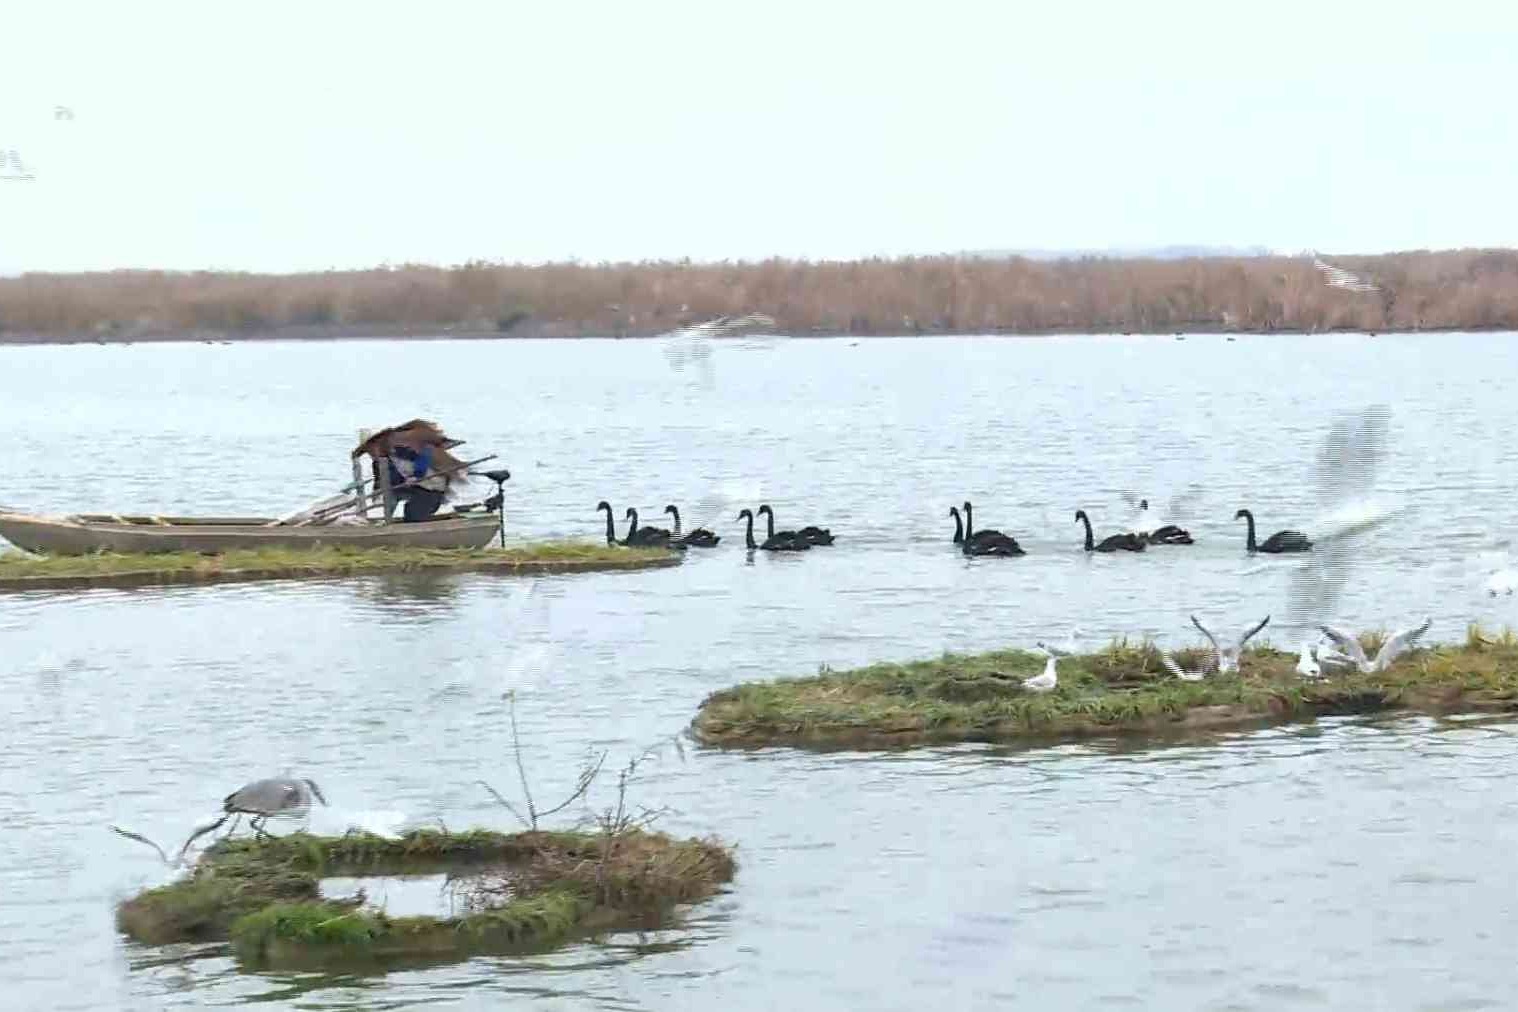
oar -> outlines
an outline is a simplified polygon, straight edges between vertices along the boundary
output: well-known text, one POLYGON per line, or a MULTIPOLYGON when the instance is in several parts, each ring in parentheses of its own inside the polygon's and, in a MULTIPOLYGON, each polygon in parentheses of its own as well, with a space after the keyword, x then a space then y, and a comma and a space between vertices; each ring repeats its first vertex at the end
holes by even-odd
MULTIPOLYGON (((311 521, 320 521, 335 516, 357 505, 360 500, 357 496, 350 496, 338 502, 310 507, 289 516, 299 516, 303 513, 308 514, 311 521)), ((436 474, 449 474, 495 458, 495 453, 479 459, 429 473, 423 480, 436 474)), ((365 505, 373 505, 383 501, 384 490, 379 487, 361 496, 365 505)), ((403 488, 419 484, 418 480, 407 480, 397 487, 403 488)), ((359 484, 360 487, 373 479, 367 479, 359 484)), ((355 484, 350 483, 346 488, 353 489, 355 484)), ((281 518, 281 524, 290 518, 281 518)))
MULTIPOLYGON (((285 524, 295 518, 308 514, 310 519, 315 520, 350 509, 360 501, 360 497, 347 494, 368 484, 374 479, 370 478, 357 483, 350 482, 338 492, 345 498, 334 502, 332 496, 279 517, 271 526, 285 524)), ((448 474, 497 458, 495 453, 480 458, 429 473, 426 478, 437 474, 448 474)), ((375 489, 362 496, 362 501, 367 505, 377 497, 383 498, 383 489, 375 489)), ((417 484, 415 480, 407 480, 401 487, 417 484)))

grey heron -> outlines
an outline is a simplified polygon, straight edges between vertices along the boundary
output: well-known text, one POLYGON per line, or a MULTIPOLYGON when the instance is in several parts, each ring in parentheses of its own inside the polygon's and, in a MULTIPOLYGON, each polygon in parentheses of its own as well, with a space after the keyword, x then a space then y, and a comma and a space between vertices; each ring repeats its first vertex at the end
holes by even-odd
POLYGON ((228 836, 235 829, 242 814, 253 815, 250 823, 257 837, 265 837, 264 825, 269 817, 300 817, 308 810, 313 796, 326 807, 326 801, 318 786, 311 779, 280 777, 257 780, 245 785, 223 799, 223 816, 191 834, 181 849, 181 857, 195 839, 218 828, 233 816, 232 826, 227 831, 228 836))
POLYGON ((251 814, 250 824, 257 834, 263 835, 263 826, 269 817, 301 817, 308 810, 313 796, 325 807, 327 803, 318 786, 309 778, 265 778, 250 783, 225 797, 222 810, 229 815, 251 814))
POLYGON ((114 826, 108 827, 119 835, 152 846, 168 865, 176 866, 182 862, 192 843, 198 838, 214 831, 226 823, 228 818, 236 816, 226 835, 231 834, 242 814, 253 815, 250 823, 259 837, 265 836, 263 825, 269 817, 298 817, 308 810, 313 796, 324 806, 328 805, 319 787, 310 779, 281 777, 261 779, 245 785, 224 798, 221 817, 195 829, 185 841, 175 860, 171 861, 159 845, 147 837, 114 826))

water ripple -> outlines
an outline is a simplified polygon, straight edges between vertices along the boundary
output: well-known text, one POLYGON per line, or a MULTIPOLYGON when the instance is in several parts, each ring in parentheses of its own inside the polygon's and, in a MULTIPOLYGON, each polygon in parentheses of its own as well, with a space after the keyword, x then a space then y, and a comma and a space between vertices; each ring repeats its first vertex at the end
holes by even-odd
MULTIPOLYGON (((1462 636, 1466 620, 1518 624, 1514 600, 1485 596, 1471 557, 1507 546, 1485 517, 1504 515, 1518 461, 1518 403, 1463 364, 1476 355, 1500 361, 1512 335, 1440 335, 1441 356, 1415 343, 1383 342, 1368 360, 1360 338, 872 341, 867 356, 824 341, 719 350, 710 391, 673 393, 658 347, 638 342, 439 342, 426 348, 451 362, 447 399, 415 406, 513 465, 507 522, 522 537, 598 537, 597 499, 649 513, 695 500, 718 480, 757 480, 784 522, 829 524, 840 543, 797 558, 747 558, 731 516, 712 521, 724 544, 668 571, 544 578, 534 613, 510 616, 511 583, 490 575, 411 574, 327 581, 9 595, 0 600, 0 718, 7 730, 0 805, 0 949, 17 1003, 28 1008, 184 1008, 253 1003, 280 1008, 391 1008, 528 1001, 551 1008, 649 1009, 1026 1005, 1053 1008, 1511 1007, 1518 991, 1504 968, 1517 914, 1505 870, 1518 834, 1518 806, 1505 789, 1518 753, 1518 721, 1506 716, 1353 718, 1160 743, 1093 742, 1034 749, 963 745, 892 753, 696 750, 644 766, 636 800, 673 809, 660 828, 737 842, 739 880, 677 930, 621 934, 535 958, 485 959, 373 977, 241 972, 221 946, 144 949, 115 937, 111 903, 165 875, 154 854, 108 834, 108 822, 174 841, 243 781, 291 769, 315 774, 338 810, 404 811, 412 820, 510 825, 475 779, 513 783, 503 690, 515 688, 526 758, 540 797, 567 790, 586 746, 611 748, 614 763, 682 729, 705 694, 736 681, 1059 638, 1077 621, 1094 642, 1119 633, 1190 644, 1189 612, 1200 609, 1226 623, 1284 611, 1294 560, 1247 560, 1233 510, 1248 504, 1271 530, 1310 518, 1306 479, 1317 435, 1335 409, 1399 391, 1392 436, 1401 465, 1387 482, 1412 504, 1395 558, 1367 558, 1344 595, 1341 623, 1372 628, 1431 611, 1436 639, 1462 636), (1072 511, 1084 506, 1102 531, 1129 522, 1119 491, 1138 488, 1158 503, 1196 483, 1192 548, 1125 559, 1081 554, 1072 511), (964 560, 949 542, 947 507, 968 497, 982 522, 1015 533, 1031 554, 1019 560, 964 560), (517 643, 552 644, 552 663, 513 675, 507 657, 517 643), (1254 384, 1256 370, 1299 360, 1310 344, 1315 365, 1286 384, 1254 384), (1092 361, 1122 359, 1121 377, 1093 387, 1092 361)), ((416 344, 111 347, 1 350, 0 398, 30 432, 7 458, 38 507, 61 509, 282 512, 339 481, 356 426, 376 424, 374 404, 413 404, 416 344), (380 387, 345 396, 355 354, 380 387), (140 460, 176 459, 174 481, 141 473, 140 460)))

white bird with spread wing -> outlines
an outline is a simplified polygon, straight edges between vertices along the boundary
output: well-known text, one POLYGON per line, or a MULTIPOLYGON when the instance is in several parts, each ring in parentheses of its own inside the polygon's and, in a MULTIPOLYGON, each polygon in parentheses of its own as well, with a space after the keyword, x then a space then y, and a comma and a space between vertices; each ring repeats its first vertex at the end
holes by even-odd
MULTIPOLYGON (((1406 511, 1403 496, 1376 496, 1373 491, 1387 451, 1390 411, 1386 405, 1372 405, 1364 409, 1339 415, 1333 422, 1315 454, 1314 467, 1310 477, 1317 499, 1317 516, 1311 527, 1315 544, 1291 576, 1287 628, 1308 636, 1335 611, 1359 556, 1364 536, 1406 511)), ((1320 665, 1333 666, 1337 658, 1320 649, 1311 650, 1320 665)))
POLYGON ((1387 639, 1373 659, 1367 659, 1364 650, 1356 637, 1341 630, 1328 626, 1320 626, 1321 631, 1343 651, 1345 655, 1361 673, 1377 673, 1386 671, 1397 657, 1411 649, 1419 638, 1430 628, 1432 621, 1430 616, 1422 625, 1400 630, 1387 639))
POLYGON ((15 181, 22 182, 35 180, 35 176, 22 160, 19 149, 0 149, 0 180, 15 181))
POLYGON ((1155 529, 1148 529, 1148 522, 1153 519, 1148 498, 1139 496, 1131 491, 1120 492, 1119 496, 1132 510, 1129 521, 1139 538, 1152 545, 1188 545, 1194 542, 1189 528, 1197 522, 1196 505, 1200 500, 1205 487, 1200 483, 1192 482, 1181 492, 1171 497, 1160 517, 1168 521, 1155 529))
POLYGON ((1074 655, 1080 652, 1079 638, 1083 631, 1078 625, 1071 629, 1064 642, 1061 646, 1050 647, 1043 641, 1035 641, 1039 650, 1047 655, 1055 657, 1065 657, 1074 655))
POLYGON ((1325 642, 1325 637, 1320 636, 1318 640, 1304 640, 1299 650, 1298 660, 1295 668, 1296 672, 1305 678, 1312 680, 1320 679, 1327 674, 1346 671, 1354 667, 1354 662, 1350 657, 1325 642))
POLYGON ((722 316, 671 332, 663 344, 663 351, 672 369, 681 372, 687 362, 694 362, 700 370, 703 384, 710 386, 714 378, 710 363, 712 348, 710 342, 712 338, 759 332, 775 327, 777 321, 763 313, 750 313, 739 316, 722 316))
POLYGON ((1204 679, 1207 673, 1206 669, 1194 671, 1188 669, 1184 669, 1179 665, 1168 651, 1161 651, 1161 660, 1165 667, 1180 680, 1191 682, 1200 681, 1204 679))
POLYGON ((1318 257, 1314 257, 1313 267, 1323 273, 1325 282, 1330 286, 1344 288, 1351 291, 1366 293, 1380 291, 1378 286, 1347 270, 1327 264, 1318 257))
POLYGON ((1269 615, 1256 625, 1247 630, 1236 644, 1222 645, 1202 623, 1193 614, 1190 621, 1199 629, 1212 645, 1214 656, 1213 670, 1220 674, 1236 673, 1239 669, 1240 656, 1247 642, 1261 631, 1270 621, 1269 615))

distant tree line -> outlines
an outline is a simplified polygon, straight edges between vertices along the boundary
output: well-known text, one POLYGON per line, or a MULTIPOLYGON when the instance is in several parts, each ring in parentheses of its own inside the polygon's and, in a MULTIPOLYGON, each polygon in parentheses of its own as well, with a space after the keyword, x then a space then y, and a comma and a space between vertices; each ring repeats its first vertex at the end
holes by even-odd
POLYGON ((415 265, 286 275, 136 270, 79 274, 30 274, 0 280, 0 337, 145 339, 215 333, 228 336, 378 332, 489 332, 522 336, 644 336, 727 313, 764 312, 776 319, 780 333, 880 335, 966 333, 1397 330, 1518 328, 1518 250, 1462 250, 1332 257, 1332 263, 1374 282, 1377 292, 1358 292, 1330 286, 1310 258, 1275 257, 1045 260, 949 256, 849 261, 665 262, 524 265, 472 262, 452 267, 415 265))

